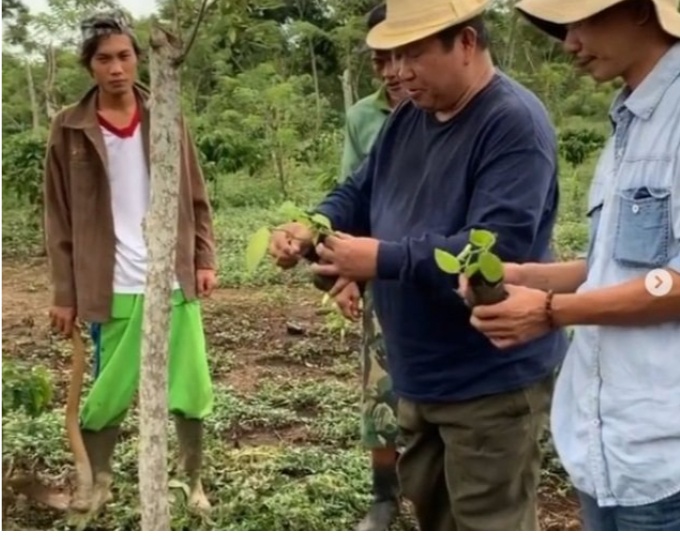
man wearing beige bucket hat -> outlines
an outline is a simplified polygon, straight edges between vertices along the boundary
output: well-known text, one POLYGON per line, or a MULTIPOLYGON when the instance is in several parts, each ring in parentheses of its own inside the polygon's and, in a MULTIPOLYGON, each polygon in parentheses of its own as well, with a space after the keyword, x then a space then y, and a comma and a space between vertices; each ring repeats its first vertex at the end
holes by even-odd
MULTIPOLYGON (((468 242, 471 229, 480 228, 498 232, 497 251, 506 261, 551 261, 550 244, 558 203, 556 135, 545 108, 534 94, 493 67, 483 15, 490 2, 479 0, 387 0, 387 18, 368 33, 367 43, 370 48, 392 49, 402 85, 410 99, 401 103, 388 118, 364 162, 315 209, 328 218, 336 232, 315 247, 323 263, 311 266, 315 274, 340 276, 332 295, 350 282, 371 282, 375 310, 382 330, 393 391, 399 397, 397 420, 404 448, 397 465, 402 496, 413 504, 420 530, 537 530, 536 491, 540 476, 540 438, 546 426, 555 368, 561 360, 567 340, 558 331, 509 352, 497 350, 485 336, 471 327, 469 310, 456 292, 457 278, 441 271, 434 260, 435 247, 458 254, 468 242)), ((270 252, 280 266, 290 268, 310 246, 310 231, 298 223, 288 223, 271 236, 270 252)))
POLYGON ((565 50, 573 55, 576 66, 600 82, 622 78, 625 84, 614 100, 609 113, 614 130, 599 159, 589 195, 588 208, 591 230, 587 261, 549 265, 523 265, 512 268, 516 286, 508 285, 509 299, 495 306, 474 308, 472 323, 502 348, 513 347, 554 327, 575 326, 573 340, 558 378, 550 421, 557 451, 580 496, 584 528, 590 530, 680 530, 680 14, 677 0, 522 0, 516 7, 535 25, 564 42, 565 50))

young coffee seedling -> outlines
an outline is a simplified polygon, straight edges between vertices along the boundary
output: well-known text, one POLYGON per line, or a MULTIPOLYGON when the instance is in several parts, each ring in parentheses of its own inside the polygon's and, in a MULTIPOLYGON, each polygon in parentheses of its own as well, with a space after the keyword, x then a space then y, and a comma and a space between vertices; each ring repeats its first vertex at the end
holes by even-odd
MULTIPOLYGON (((323 241, 327 236, 333 232, 329 219, 320 214, 314 214, 300 208, 290 201, 285 201, 278 212, 286 222, 298 222, 304 224, 312 231, 313 237, 311 243, 302 256, 310 263, 318 263, 320 259, 316 251, 316 246, 323 241)), ((266 254, 269 244, 272 231, 268 226, 262 226, 250 237, 246 251, 246 266, 248 272, 254 272, 266 254)), ((314 274, 313 283, 316 288, 325 292, 329 291, 333 286, 337 278, 329 276, 321 276, 314 274)))
POLYGON ((498 303, 506 299, 508 294, 503 284, 503 263, 500 258, 490 251, 496 240, 495 234, 485 230, 473 229, 470 233, 469 242, 458 256, 438 248, 434 252, 435 262, 440 269, 449 274, 464 274, 468 281, 466 300, 471 307, 478 305, 488 305, 498 303))

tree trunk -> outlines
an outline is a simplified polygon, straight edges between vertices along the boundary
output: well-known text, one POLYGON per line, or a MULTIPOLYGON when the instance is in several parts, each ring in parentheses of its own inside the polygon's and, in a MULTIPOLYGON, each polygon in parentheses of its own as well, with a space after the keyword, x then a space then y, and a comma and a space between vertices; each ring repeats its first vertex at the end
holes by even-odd
POLYGON ((54 47, 50 44, 46 52, 47 74, 45 84, 45 99, 46 113, 49 121, 51 122, 58 112, 58 106, 54 90, 56 79, 56 72, 57 68, 56 61, 56 53, 54 47))
POLYGON ((175 267, 180 167, 180 75, 176 62, 181 54, 181 42, 154 24, 151 33, 150 81, 152 100, 150 135, 151 187, 150 206, 144 225, 144 233, 149 255, 149 264, 144 303, 142 348, 141 352, 139 477, 141 507, 141 530, 170 531, 170 516, 168 496, 167 441, 167 373, 171 306, 170 299, 175 267))
POLYGON ((30 61, 26 58, 25 64, 29 97, 32 115, 32 126, 34 134, 38 135, 40 127, 40 120, 39 111, 32 72, 30 61))
POLYGON ((351 73, 349 67, 343 71, 341 78, 342 90, 344 104, 345 114, 353 104, 353 91, 351 77, 351 73))
POLYGON ((316 103, 316 133, 318 134, 321 128, 321 124, 322 110, 320 89, 317 64, 314 48, 313 38, 309 38, 309 49, 311 57, 311 65, 315 91, 316 103))

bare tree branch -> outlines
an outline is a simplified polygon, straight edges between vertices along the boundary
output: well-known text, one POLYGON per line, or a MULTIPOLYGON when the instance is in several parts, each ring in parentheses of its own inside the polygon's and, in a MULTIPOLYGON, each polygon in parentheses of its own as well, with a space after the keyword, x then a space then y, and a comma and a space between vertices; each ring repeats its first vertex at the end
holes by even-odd
POLYGON ((188 55, 196 39, 198 32, 200 26, 204 17, 208 7, 212 7, 212 3, 208 6, 210 0, 203 0, 199 12, 198 17, 193 27, 191 35, 182 53, 176 61, 176 65, 178 66, 182 64, 188 55))

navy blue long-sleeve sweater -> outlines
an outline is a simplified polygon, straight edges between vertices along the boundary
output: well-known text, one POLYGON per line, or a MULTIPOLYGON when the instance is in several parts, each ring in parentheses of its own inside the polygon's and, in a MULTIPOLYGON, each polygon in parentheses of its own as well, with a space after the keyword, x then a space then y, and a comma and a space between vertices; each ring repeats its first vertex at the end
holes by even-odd
POLYGON ((328 217, 336 230, 380 240, 376 278, 372 284, 376 313, 381 323, 394 390, 400 397, 421 402, 457 401, 520 388, 546 377, 561 361, 566 343, 564 334, 558 331, 529 344, 502 351, 495 348, 486 337, 469 324, 470 312, 455 291, 458 279, 439 270, 434 261, 434 249, 438 247, 458 254, 468 241, 470 228, 482 228, 497 232, 496 253, 506 262, 551 261, 550 240, 558 206, 557 155, 556 138, 545 108, 532 93, 500 72, 458 115, 444 123, 406 101, 388 118, 367 159, 315 209, 328 217))

